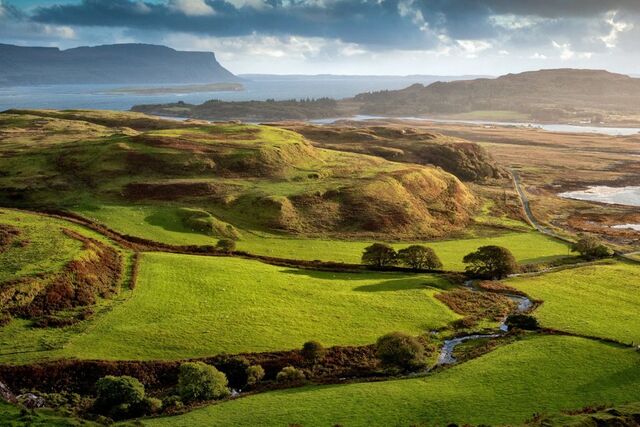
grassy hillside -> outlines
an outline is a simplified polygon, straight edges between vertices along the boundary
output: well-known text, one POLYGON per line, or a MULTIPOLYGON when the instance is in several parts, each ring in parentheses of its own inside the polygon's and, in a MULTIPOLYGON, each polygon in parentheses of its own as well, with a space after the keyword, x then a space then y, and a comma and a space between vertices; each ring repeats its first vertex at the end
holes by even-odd
POLYGON ((535 413, 552 413, 604 402, 615 404, 636 401, 640 398, 640 355, 632 350, 572 337, 547 336, 528 338, 447 370, 425 378, 321 387, 309 387, 272 392, 244 398, 196 410, 183 416, 145 420, 145 426, 212 426, 219 425, 254 426, 278 426, 296 424, 307 426, 322 426, 338 424, 349 426, 390 425, 445 425, 449 423, 466 424, 520 424, 535 413))
MULTIPOLYGON (((183 224, 177 208, 146 205, 123 206, 119 205, 104 205, 99 208, 79 207, 75 211, 89 218, 107 225, 123 233, 172 244, 213 244, 216 240, 212 237, 189 228, 183 224)), ((567 245, 536 232, 510 232, 504 230, 491 236, 473 236, 433 241, 415 241, 431 246, 443 261, 445 270, 464 270, 463 256, 483 245, 498 245, 510 248, 520 263, 532 263, 548 261, 569 255, 567 245)), ((293 259, 331 261, 353 263, 359 263, 364 248, 376 240, 367 240, 356 238, 352 240, 337 240, 328 238, 304 238, 296 236, 261 232, 250 233, 241 230, 241 236, 237 243, 237 249, 257 254, 293 259)), ((395 248, 401 248, 411 243, 394 243, 395 248)))
POLYGON ((287 128, 300 133, 310 140, 315 146, 336 150, 366 154, 377 156, 393 161, 437 166, 465 181, 483 181, 506 176, 506 172, 498 166, 489 153, 479 145, 457 138, 448 137, 425 130, 404 125, 372 126, 366 123, 353 123, 329 126, 325 125, 320 126, 305 124, 288 125, 287 128))
POLYGON ((525 277, 509 280, 507 284, 525 292, 529 295, 545 302, 534 313, 544 326, 577 333, 614 339, 624 342, 640 342, 640 317, 637 310, 640 305, 640 284, 637 279, 640 275, 640 267, 634 264, 614 263, 610 265, 589 266, 531 277, 525 277))
MULTIPOLYGON (((152 253, 142 255, 136 289, 130 297, 93 321, 80 333, 67 335, 63 349, 50 353, 51 357, 65 356, 92 359, 176 359, 214 355, 223 352, 231 353, 280 350, 300 347, 306 340, 317 339, 327 345, 350 345, 369 344, 386 332, 400 330, 417 335, 433 328, 443 326, 459 317, 434 298, 434 294, 450 287, 447 281, 431 275, 406 275, 387 273, 370 273, 354 274, 313 272, 276 267, 249 260, 152 253)), ((21 341, 46 339, 48 335, 35 337, 31 331, 23 330, 21 334, 14 329, 12 338, 21 341)), ((7 356, 6 360, 24 360, 21 356, 7 356)), ((63 333, 54 329, 51 334, 63 333)))
MULTIPOLYGON (((98 208, 106 203, 133 204, 142 203, 200 210, 204 221, 212 223, 204 230, 214 237, 229 237, 222 230, 244 229, 339 236, 376 235, 394 236, 399 238, 443 236, 462 229, 479 203, 468 188, 452 175, 431 167, 394 163, 375 157, 315 148, 296 133, 272 127, 231 124, 178 123, 145 118, 139 114, 86 112, 14 111, 0 115, 0 133, 4 140, 0 152, 0 167, 4 172, 0 178, 0 203, 12 206, 72 208, 77 205, 98 208)), ((192 225, 186 217, 183 225, 192 225)))

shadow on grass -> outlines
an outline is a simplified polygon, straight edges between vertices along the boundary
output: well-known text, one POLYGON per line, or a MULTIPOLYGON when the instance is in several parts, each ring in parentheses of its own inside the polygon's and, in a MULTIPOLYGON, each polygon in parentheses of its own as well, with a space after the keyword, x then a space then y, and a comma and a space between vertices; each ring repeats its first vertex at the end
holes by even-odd
POLYGON ((301 275, 322 280, 345 281, 380 281, 376 283, 364 285, 353 288, 354 291, 363 292, 382 292, 401 291, 419 289, 434 289, 447 290, 455 287, 447 279, 434 275, 427 274, 419 275, 409 275, 401 273, 382 273, 374 272, 352 273, 328 272, 309 270, 286 269, 282 273, 296 275, 301 275))

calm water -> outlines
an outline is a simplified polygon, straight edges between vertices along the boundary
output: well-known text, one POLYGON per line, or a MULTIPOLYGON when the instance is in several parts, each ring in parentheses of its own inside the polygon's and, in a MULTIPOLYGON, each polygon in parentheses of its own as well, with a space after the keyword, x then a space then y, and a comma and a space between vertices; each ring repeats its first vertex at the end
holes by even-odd
POLYGON ((631 206, 636 206, 640 207, 640 186, 615 187, 603 186, 592 186, 584 190, 560 193, 559 196, 564 198, 588 201, 597 202, 608 204, 617 204, 631 206))
MULTIPOLYGON (((563 124, 543 124, 519 122, 486 121, 482 120, 466 120, 446 119, 423 117, 394 117, 397 119, 411 121, 421 121, 443 123, 456 123, 495 126, 508 126, 538 128, 549 132, 568 133, 595 133, 616 136, 625 136, 640 134, 640 128, 611 127, 583 126, 563 124)), ((318 124, 331 124, 341 120, 349 120, 362 121, 389 118, 381 116, 372 116, 360 115, 360 116, 336 118, 312 120, 312 122, 318 124)))
MULTIPOLYGON (((359 93, 388 89, 392 90, 404 88, 415 83, 430 84, 437 80, 445 81, 453 79, 445 77, 438 78, 427 76, 405 77, 352 77, 324 76, 252 76, 250 80, 242 81, 245 91, 225 92, 205 92, 185 94, 166 94, 146 95, 105 93, 110 90, 126 87, 122 85, 69 85, 22 87, 0 87, 0 111, 12 108, 88 109, 128 110, 135 104, 165 103, 183 101, 189 103, 200 103, 212 99, 235 101, 276 99, 276 100, 327 97, 338 99, 354 96, 359 93)), ((174 85, 147 85, 146 87, 158 87, 174 85)))

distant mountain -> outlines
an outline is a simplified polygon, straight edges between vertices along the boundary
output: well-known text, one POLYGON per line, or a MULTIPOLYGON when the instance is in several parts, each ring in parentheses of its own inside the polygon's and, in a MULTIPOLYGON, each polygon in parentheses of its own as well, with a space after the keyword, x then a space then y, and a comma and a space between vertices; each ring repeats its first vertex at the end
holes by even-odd
POLYGON ((510 74, 493 79, 484 78, 464 81, 438 82, 425 86, 417 84, 401 90, 359 94, 353 100, 361 105, 360 113, 382 115, 417 115, 465 113, 476 111, 511 111, 528 114, 534 119, 542 120, 604 114, 615 112, 621 113, 640 112, 640 79, 599 70, 557 69, 510 74))
POLYGON ((189 52, 179 51, 163 46, 143 44, 120 44, 91 47, 80 47, 66 50, 44 47, 28 47, 0 44, 0 85, 77 84, 195 84, 236 81, 240 80, 219 64, 213 52, 189 52))

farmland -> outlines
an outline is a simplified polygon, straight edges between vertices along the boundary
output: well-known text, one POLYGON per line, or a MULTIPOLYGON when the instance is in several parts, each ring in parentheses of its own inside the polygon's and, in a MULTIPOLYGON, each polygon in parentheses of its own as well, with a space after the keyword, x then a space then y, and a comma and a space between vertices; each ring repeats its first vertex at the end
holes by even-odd
POLYGON ((565 409, 575 409, 601 402, 616 404, 640 399, 637 383, 640 379, 640 356, 634 351, 578 338, 562 337, 536 337, 523 340, 451 369, 424 378, 285 390, 253 396, 196 410, 184 416, 154 419, 144 422, 150 426, 261 425, 281 425, 293 422, 310 426, 339 424, 365 426, 378 423, 386 425, 409 425, 417 423, 432 425, 445 425, 452 422, 459 424, 519 424, 532 416, 534 412, 558 412, 565 409))
MULTIPOLYGON (((141 381, 154 406, 138 412, 108 413, 112 420, 153 426, 266 425, 426 425, 469 424, 520 425, 537 414, 558 424, 582 417, 581 408, 634 408, 640 398, 640 355, 632 346, 640 341, 638 264, 615 259, 592 262, 571 252, 570 244, 535 231, 525 222, 521 204, 508 171, 517 153, 499 146, 492 130, 483 130, 485 148, 460 138, 393 125, 367 128, 292 124, 285 128, 233 123, 169 122, 138 114, 84 111, 13 111, 0 114, 0 371, 0 379, 16 391, 34 389, 56 403, 77 392, 83 401, 58 405, 64 411, 42 410, 27 414, 33 424, 70 425, 95 421, 96 380, 106 375, 132 375, 141 381), (226 401, 181 402, 178 377, 181 363, 196 359, 217 367, 240 394, 226 401), (512 276, 465 273, 464 255, 488 245, 505 248, 513 255, 512 276), (416 365, 389 366, 375 342, 391 332, 417 347, 421 358, 416 365), (411 270, 395 252, 414 244, 428 245, 442 262, 442 268, 411 270), (363 251, 373 243, 388 243, 392 261, 382 267, 363 262, 363 251), (262 365, 264 377, 249 385, 248 366, 262 365), (287 382, 278 376, 288 365, 298 369, 298 380, 287 382), (451 350, 452 364, 440 358, 452 341, 473 337, 451 350), (300 349, 309 342, 318 349, 314 356, 300 349), (529 298, 535 304, 518 309, 529 298)), ((522 171, 536 216, 554 201, 536 190, 544 176, 545 161, 534 157, 522 171)), ((17 407, 0 404, 0 423, 29 422, 17 407)), ((540 215, 551 228, 562 229, 553 216, 540 215)), ((562 233, 574 240, 580 237, 567 228, 562 233)))

